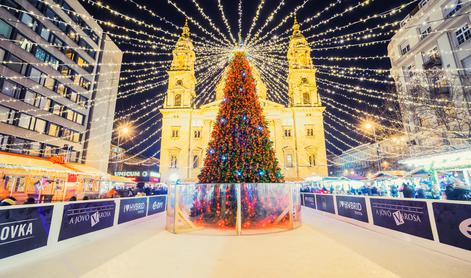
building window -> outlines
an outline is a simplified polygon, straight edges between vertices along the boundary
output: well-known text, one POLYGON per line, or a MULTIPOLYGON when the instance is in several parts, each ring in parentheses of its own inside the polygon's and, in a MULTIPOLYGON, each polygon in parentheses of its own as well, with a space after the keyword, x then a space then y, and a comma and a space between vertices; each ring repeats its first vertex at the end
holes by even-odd
POLYGON ((48 131, 48 135, 55 137, 58 137, 59 135, 59 126, 55 124, 50 123, 49 126, 48 131))
POLYGON ((410 51, 410 46, 408 42, 405 42, 401 44, 400 47, 400 51, 401 55, 404 55, 410 51))
POLYGON ((293 159, 292 154, 287 154, 286 157, 286 167, 288 168, 292 168, 293 166, 293 159))
POLYGON ((471 55, 467 57, 461 61, 462 63, 463 69, 465 74, 469 76, 471 75, 471 55))
POLYGON ((27 129, 34 129, 34 123, 35 118, 29 115, 25 114, 21 114, 19 118, 18 125, 20 127, 27 129))
POLYGON ((193 158, 193 169, 195 169, 199 167, 199 157, 198 155, 194 155, 193 158))
POLYGON ((25 62, 14 55, 7 53, 6 58, 4 61, 4 65, 5 63, 7 67, 14 71, 23 75, 25 74, 27 68, 27 64, 25 64, 25 62))
POLYGON ((457 31, 455 31, 455 36, 459 46, 471 38, 471 32, 468 25, 465 25, 457 29, 457 31))
POLYGON ((432 31, 432 29, 431 25, 427 24, 426 25, 422 25, 419 29, 420 34, 420 38, 423 39, 429 35, 432 31))
POLYGON ((0 150, 6 150, 8 149, 8 145, 9 137, 8 135, 0 134, 0 150))
POLYGON ((194 133, 194 138, 198 139, 201 138, 201 131, 199 130, 195 130, 194 133))
POLYGON ((17 33, 16 38, 16 42, 15 42, 19 47, 28 52, 31 53, 33 48, 34 43, 30 40, 19 33, 17 33))
POLYGON ((172 131, 172 138, 178 138, 179 136, 179 128, 173 128, 172 131))
POLYGON ((444 13, 446 18, 452 17, 454 15, 462 8, 462 1, 460 0, 453 0, 449 1, 445 6, 444 13))
POLYGON ((13 28, 5 22, 2 20, 0 20, 0 36, 1 36, 7 39, 10 39, 12 34, 13 28))
POLYGON ((3 79, 3 83, 1 87, 1 92, 6 95, 16 99, 20 99, 21 94, 22 90, 22 87, 10 81, 3 79))
POLYGON ((291 137, 291 129, 284 129, 284 137, 291 137))
POLYGON ((46 129, 46 121, 37 118, 36 121, 35 125, 34 130, 42 134, 43 133, 45 133, 46 129))
POLYGON ((309 138, 310 137, 314 136, 314 129, 312 128, 307 128, 306 130, 306 134, 309 138))
POLYGON ((14 123, 15 119, 15 110, 2 106, 0 106, 0 122, 2 122, 10 125, 14 123))
POLYGON ((177 168, 177 157, 175 155, 171 155, 170 168, 177 168))
POLYGON ((304 92, 306 93, 303 93, 303 103, 306 104, 310 104, 311 100, 310 102, 310 94, 308 92, 304 92))
POLYGON ((181 106, 182 104, 182 98, 181 94, 177 94, 175 95, 174 104, 176 106, 181 106))
POLYGON ((315 156, 313 155, 309 155, 309 166, 312 167, 316 166, 315 156))

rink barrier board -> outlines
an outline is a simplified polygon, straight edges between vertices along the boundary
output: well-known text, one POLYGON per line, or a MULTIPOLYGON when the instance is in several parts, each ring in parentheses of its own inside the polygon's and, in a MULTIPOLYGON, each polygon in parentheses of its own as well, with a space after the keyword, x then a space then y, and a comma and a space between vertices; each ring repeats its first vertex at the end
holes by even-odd
POLYGON ((301 193, 304 206, 318 211, 324 215, 332 216, 339 220, 406 240, 425 246, 444 253, 471 261, 471 224, 471 203, 464 201, 445 201, 425 199, 414 199, 348 195, 341 195, 306 193, 301 193), (320 207, 319 200, 333 200, 335 212, 331 212, 329 201, 320 207), (306 205, 306 200, 311 196, 318 202, 315 207, 306 205))
POLYGON ((160 213, 166 210, 167 195, 156 195, 155 196, 124 198, 92 200, 88 201, 65 202, 46 204, 23 205, 0 207, 0 260, 13 256, 27 253, 33 250, 56 245, 63 241, 114 227, 118 225, 160 213))

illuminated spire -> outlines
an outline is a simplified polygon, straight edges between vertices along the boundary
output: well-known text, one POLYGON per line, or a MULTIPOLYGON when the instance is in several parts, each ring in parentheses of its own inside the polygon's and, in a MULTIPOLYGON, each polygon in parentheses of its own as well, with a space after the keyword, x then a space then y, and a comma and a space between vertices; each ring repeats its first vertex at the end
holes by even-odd
POLYGON ((299 35, 300 33, 300 26, 297 20, 297 17, 295 13, 294 15, 294 20, 293 31, 293 35, 299 35))
POLYGON ((183 28, 182 37, 187 38, 189 38, 190 34, 190 30, 188 24, 188 18, 185 18, 185 24, 183 28))

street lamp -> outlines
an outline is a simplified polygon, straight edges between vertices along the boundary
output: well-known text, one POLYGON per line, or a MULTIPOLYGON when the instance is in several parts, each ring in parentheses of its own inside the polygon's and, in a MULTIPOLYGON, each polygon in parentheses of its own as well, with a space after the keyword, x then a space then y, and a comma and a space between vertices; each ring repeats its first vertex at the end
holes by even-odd
POLYGON ((118 170, 118 161, 119 161, 121 157, 120 142, 121 137, 125 138, 129 137, 132 132, 132 126, 128 123, 123 123, 119 125, 116 130, 118 134, 117 135, 117 150, 118 152, 115 158, 115 171, 113 172, 117 172, 118 170))
POLYGON ((377 136, 376 132, 377 126, 378 124, 375 122, 371 120, 365 120, 362 125, 365 131, 370 132, 373 134, 373 138, 376 146, 376 165, 377 171, 381 171, 381 161, 380 156, 379 143, 377 140, 377 136))

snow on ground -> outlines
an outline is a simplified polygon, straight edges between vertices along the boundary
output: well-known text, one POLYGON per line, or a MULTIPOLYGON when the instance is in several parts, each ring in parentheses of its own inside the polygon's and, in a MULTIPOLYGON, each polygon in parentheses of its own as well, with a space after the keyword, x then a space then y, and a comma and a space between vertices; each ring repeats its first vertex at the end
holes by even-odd
POLYGON ((0 264, 0 277, 193 277, 317 277, 428 277, 471 277, 471 264, 415 245, 324 216, 306 207, 303 211, 304 225, 296 230, 266 235, 232 236, 189 234, 174 235, 164 230, 165 217, 163 214, 126 224, 120 227, 88 237, 80 244, 64 245, 59 251, 44 255, 27 262, 11 264, 5 267, 0 264))

